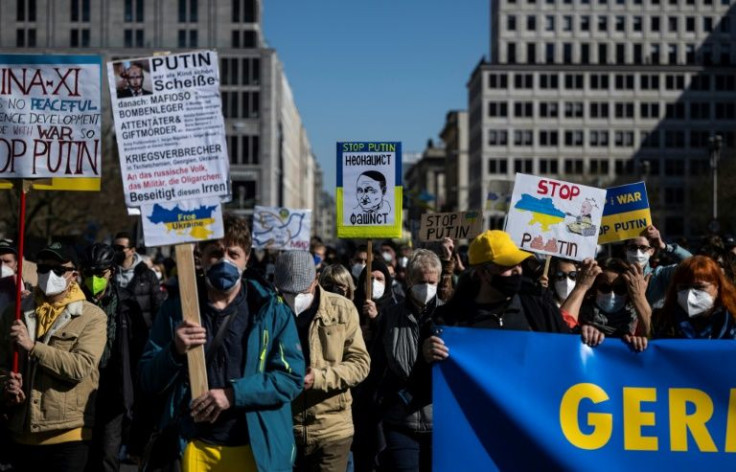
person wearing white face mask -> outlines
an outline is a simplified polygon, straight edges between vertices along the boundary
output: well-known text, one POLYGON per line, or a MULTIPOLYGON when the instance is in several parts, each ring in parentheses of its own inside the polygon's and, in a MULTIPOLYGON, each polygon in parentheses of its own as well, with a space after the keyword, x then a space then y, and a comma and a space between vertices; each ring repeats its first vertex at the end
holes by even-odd
POLYGON ((592 347, 599 345, 607 337, 621 337, 636 350, 643 350, 646 346, 646 340, 649 333, 651 321, 651 309, 645 297, 646 281, 642 268, 635 264, 627 264, 619 259, 609 259, 603 262, 600 267, 591 259, 586 259, 583 263, 575 287, 562 305, 562 309, 578 319, 581 326, 582 341, 592 347))
POLYGON ((558 307, 562 305, 575 287, 577 278, 579 274, 579 267, 575 262, 563 259, 553 258, 549 271, 552 282, 552 288, 555 301, 558 307))
POLYGON ((736 339, 736 288, 725 277, 716 262, 705 256, 694 256, 679 265, 673 276, 665 301, 663 310, 658 313, 654 321, 654 336, 658 338, 713 339, 736 339))
POLYGON ((672 276, 676 268, 677 264, 652 268, 648 262, 657 250, 666 254, 677 263, 682 261, 692 256, 690 252, 676 244, 669 244, 665 243, 659 231, 651 224, 642 232, 641 236, 628 240, 625 245, 625 259, 630 264, 636 264, 643 269, 644 274, 649 280, 646 291, 646 298, 652 308, 661 308, 672 276))
POLYGON ((84 293, 77 283, 76 256, 71 248, 58 242, 53 242, 37 254, 38 285, 32 296, 25 298, 21 304, 22 320, 14 321, 14 306, 4 312, 0 331, 13 342, 0 344, 0 383, 9 416, 8 428, 12 434, 16 456, 15 470, 42 470, 52 464, 55 471, 79 471, 85 468, 95 415, 95 401, 99 378, 98 364, 105 346, 107 317, 101 309, 86 301, 84 293), (19 353, 19 373, 11 373, 14 349, 19 353))
POLYGON ((386 440, 386 450, 381 456, 381 466, 387 470, 410 470, 423 471, 431 469, 432 404, 430 392, 418 392, 423 386, 418 385, 411 376, 420 352, 420 332, 425 324, 430 323, 435 309, 444 303, 436 296, 443 266, 437 255, 427 249, 417 249, 408 261, 407 270, 408 295, 404 302, 393 305, 386 309, 379 321, 375 343, 371 351, 372 366, 370 376, 363 388, 377 392, 377 404, 374 411, 380 411, 383 432, 386 440))
POLYGON ((277 260, 274 276, 274 283, 296 315, 297 328, 307 367, 304 383, 304 390, 292 403, 292 410, 297 448, 295 471, 327 470, 342 471, 346 470, 354 429, 351 413, 351 390, 368 376, 370 360, 360 329, 357 310, 349 300, 342 296, 326 291, 317 282, 313 257, 307 251, 284 251, 277 260))

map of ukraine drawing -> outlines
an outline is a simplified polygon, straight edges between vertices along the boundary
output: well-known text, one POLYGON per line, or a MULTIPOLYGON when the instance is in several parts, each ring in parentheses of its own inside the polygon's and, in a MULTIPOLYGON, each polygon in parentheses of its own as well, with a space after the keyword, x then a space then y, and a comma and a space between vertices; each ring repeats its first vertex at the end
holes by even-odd
POLYGON ((209 227, 216 222, 212 215, 218 206, 204 206, 191 210, 184 211, 177 205, 170 210, 167 209, 158 204, 155 204, 152 212, 148 219, 155 224, 164 224, 167 232, 175 231, 179 235, 183 235, 188 232, 191 237, 200 240, 206 240, 213 232, 209 227))
POLYGON ((536 223, 540 224, 544 232, 548 232, 550 226, 564 221, 566 214, 554 206, 552 198, 536 198, 528 194, 522 194, 520 199, 513 208, 520 210, 528 211, 533 215, 528 224, 532 226, 536 223))

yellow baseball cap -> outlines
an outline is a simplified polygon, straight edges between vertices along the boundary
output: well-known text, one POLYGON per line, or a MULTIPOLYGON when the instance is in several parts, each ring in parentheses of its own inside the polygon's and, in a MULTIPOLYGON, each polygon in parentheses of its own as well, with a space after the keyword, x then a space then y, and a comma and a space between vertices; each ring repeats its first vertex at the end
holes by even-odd
POLYGON ((477 236, 471 243, 468 250, 469 264, 476 265, 487 263, 492 263, 502 266, 509 267, 517 265, 533 254, 519 249, 511 239, 507 232, 497 230, 488 230, 477 236))

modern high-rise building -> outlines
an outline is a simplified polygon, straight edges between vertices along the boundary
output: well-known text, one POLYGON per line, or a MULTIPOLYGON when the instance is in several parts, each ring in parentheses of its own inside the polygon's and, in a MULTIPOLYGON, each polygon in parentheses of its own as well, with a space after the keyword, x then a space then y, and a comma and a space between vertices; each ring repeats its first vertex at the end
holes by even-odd
POLYGON ((491 61, 483 61, 474 69, 469 84, 469 208, 483 208, 491 180, 512 178, 518 172, 545 175, 602 187, 645 179, 655 222, 668 237, 702 235, 711 217, 710 154, 717 152, 714 136, 721 135, 723 157, 732 157, 736 143, 736 16, 730 0, 492 0, 491 5, 491 61))
MULTIPOLYGON (((315 159, 289 84, 275 50, 267 46, 261 36, 262 0, 256 0, 31 0, 3 0, 0 12, 0 49, 6 53, 52 53, 101 54, 104 60, 146 56, 164 52, 174 53, 196 49, 215 49, 219 55, 222 105, 228 139, 233 196, 229 209, 246 214, 251 212, 254 205, 279 206, 314 209, 320 192, 315 189, 315 179, 321 179, 321 172, 315 159)), ((103 102, 109 110, 107 79, 103 77, 103 102)), ((106 125, 113 127, 108 110, 104 117, 106 125)))

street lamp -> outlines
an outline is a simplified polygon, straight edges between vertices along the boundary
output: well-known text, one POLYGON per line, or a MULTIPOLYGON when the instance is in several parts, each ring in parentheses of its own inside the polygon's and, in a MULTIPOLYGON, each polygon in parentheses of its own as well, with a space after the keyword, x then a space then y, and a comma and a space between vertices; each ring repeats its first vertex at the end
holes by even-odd
POLYGON ((718 187, 717 183, 718 173, 718 166, 722 145, 722 136, 717 135, 709 138, 710 166, 711 166, 713 186, 713 204, 712 208, 713 212, 712 217, 713 221, 717 221, 718 215, 718 187))

